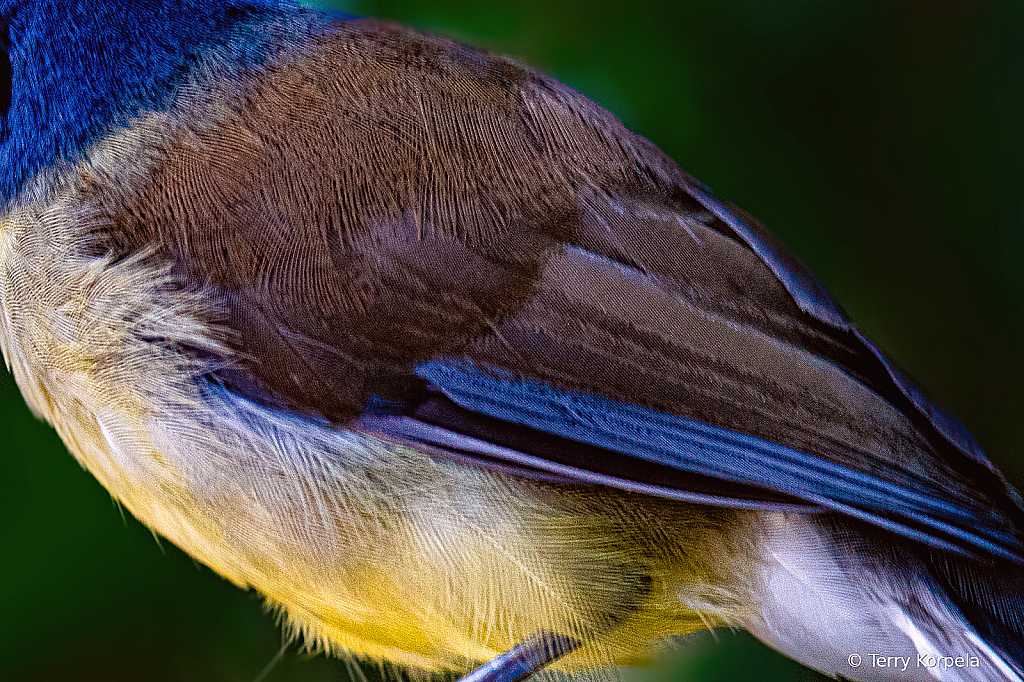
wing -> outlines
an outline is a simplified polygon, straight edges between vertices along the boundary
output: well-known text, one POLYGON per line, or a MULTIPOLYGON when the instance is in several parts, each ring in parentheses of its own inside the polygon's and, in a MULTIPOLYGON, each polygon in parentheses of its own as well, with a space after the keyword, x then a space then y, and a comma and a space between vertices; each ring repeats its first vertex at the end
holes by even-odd
POLYGON ((959 424, 936 408, 854 327, 805 267, 774 243, 762 225, 710 193, 647 141, 627 130, 611 114, 565 86, 506 59, 373 21, 341 22, 260 70, 236 75, 217 101, 215 126, 193 101, 180 100, 174 113, 190 134, 168 139, 163 155, 98 237, 102 249, 123 255, 147 248, 168 261, 184 286, 202 288, 221 304, 236 353, 212 379, 267 404, 307 412, 426 448, 438 456, 554 480, 614 486, 640 493, 723 505, 839 511, 939 547, 1024 560, 1022 512, 1015 495, 959 424))

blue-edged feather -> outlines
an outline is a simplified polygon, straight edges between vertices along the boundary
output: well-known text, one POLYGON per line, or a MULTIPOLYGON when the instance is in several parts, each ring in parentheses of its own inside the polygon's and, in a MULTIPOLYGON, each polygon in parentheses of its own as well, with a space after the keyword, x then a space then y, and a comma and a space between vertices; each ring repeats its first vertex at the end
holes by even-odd
MULTIPOLYGON (((922 479, 914 490, 772 442, 686 418, 583 393, 560 390, 542 382, 518 379, 502 369, 479 367, 464 360, 422 363, 415 371, 461 408, 603 449, 610 456, 617 454, 705 476, 781 493, 826 508, 856 516, 884 528, 945 549, 974 548, 1017 560, 1021 558, 1019 538, 1003 529, 1000 519, 984 518, 958 506, 922 479)), ((742 506, 738 501, 706 497, 702 502, 742 506)), ((608 483, 628 490, 627 480, 608 483)))
POLYGON ((757 253, 784 285, 801 309, 810 315, 840 330, 852 332, 865 347, 882 363, 895 385, 933 426, 939 433, 964 454, 995 471, 994 467, 984 454, 971 433, 954 417, 925 396, 919 388, 899 370, 891 360, 850 321, 845 312, 831 297, 824 286, 803 262, 780 245, 761 223, 731 203, 721 200, 704 184, 694 180, 688 186, 690 194, 721 219, 757 253))

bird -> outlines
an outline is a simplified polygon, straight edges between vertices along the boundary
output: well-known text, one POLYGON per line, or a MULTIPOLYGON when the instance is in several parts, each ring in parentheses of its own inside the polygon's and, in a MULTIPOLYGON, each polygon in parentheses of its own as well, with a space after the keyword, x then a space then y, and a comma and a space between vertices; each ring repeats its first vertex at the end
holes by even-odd
POLYGON ((336 15, 286 2, 0 0, 3 40, 0 74, 0 348, 26 403, 56 429, 72 454, 131 514, 225 578, 263 594, 303 636, 329 652, 389 661, 418 672, 459 671, 476 680, 516 680, 542 668, 582 674, 643 662, 673 636, 719 625, 740 627, 812 669, 853 680, 1020 680, 1024 675, 1024 512, 1020 498, 961 424, 935 404, 852 322, 812 273, 753 217, 717 195, 597 103, 523 63, 383 21, 336 15))

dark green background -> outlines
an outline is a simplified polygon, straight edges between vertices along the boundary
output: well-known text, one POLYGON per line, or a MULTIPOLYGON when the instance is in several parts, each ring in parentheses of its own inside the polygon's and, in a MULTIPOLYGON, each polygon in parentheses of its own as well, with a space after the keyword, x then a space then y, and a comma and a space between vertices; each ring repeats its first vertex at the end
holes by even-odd
MULTIPOLYGON (((756 215, 808 262, 855 319, 935 397, 968 425, 989 454, 1019 487, 1024 483, 1024 283, 1024 16, 1024 3, 922 1, 914 3, 813 0, 768 3, 755 0, 572 3, 550 0, 510 3, 358 2, 346 5, 351 12, 385 17, 523 58, 607 106, 712 187, 756 215)), ((102 488, 73 461, 51 429, 30 417, 9 376, 0 374, 0 468, 5 492, 0 498, 0 678, 15 680, 252 681, 280 648, 279 632, 255 595, 238 590, 120 513, 102 488)), ((815 676, 744 637, 722 632, 718 643, 706 637, 690 641, 679 660, 657 669, 662 680, 811 680, 815 676)), ((270 682, 348 679, 343 663, 296 654, 293 646, 265 679, 270 682)))

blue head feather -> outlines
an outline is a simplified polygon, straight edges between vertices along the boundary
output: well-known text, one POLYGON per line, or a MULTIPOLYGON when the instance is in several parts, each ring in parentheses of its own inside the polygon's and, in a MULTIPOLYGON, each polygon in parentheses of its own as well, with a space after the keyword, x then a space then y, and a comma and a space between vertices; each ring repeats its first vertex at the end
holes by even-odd
POLYGON ((63 160, 72 161, 108 131, 124 126, 143 110, 160 110, 170 103, 197 64, 213 59, 228 70, 242 70, 263 63, 274 45, 292 35, 299 36, 327 20, 326 16, 288 2, 183 0, 0 0, 0 38, 8 61, 0 60, 0 115, 0 206, 7 204, 33 175, 63 160))

